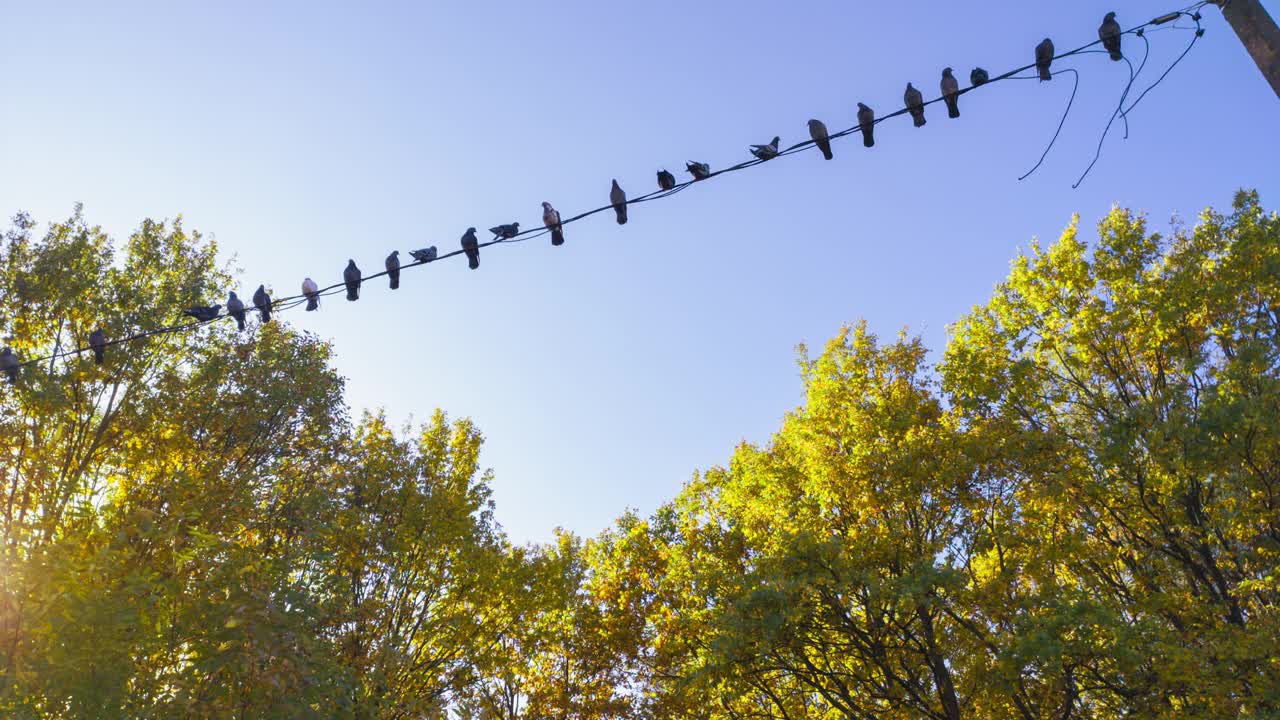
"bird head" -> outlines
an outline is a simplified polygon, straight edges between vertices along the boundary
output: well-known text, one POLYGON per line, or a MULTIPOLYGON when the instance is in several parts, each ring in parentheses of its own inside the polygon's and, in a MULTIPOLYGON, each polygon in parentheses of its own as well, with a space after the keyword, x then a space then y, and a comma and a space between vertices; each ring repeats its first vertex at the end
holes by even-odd
POLYGON ((233 300, 237 299, 237 295, 235 291, 230 291, 229 293, 229 297, 232 301, 233 300))
POLYGON ((399 251, 398 250, 394 250, 391 252, 391 256, 395 256, 398 257, 399 253, 399 251))
POLYGON ((865 103, 859 102, 857 104, 859 109, 862 110, 869 110, 869 107, 864 104, 865 103))
POLYGON ((467 230, 468 235, 469 234, 473 234, 476 232, 476 228, 470 226, 467 230))
POLYGON ((544 210, 545 211, 546 210, 550 210, 551 206, 549 202, 544 201, 541 203, 544 210))
POLYGON ((257 292, 265 292, 265 286, 264 284, 260 284, 259 289, 258 287, 257 292))
POLYGON ((0 350, 0 355, 7 356, 11 355, 12 351, 10 347, 6 347, 2 349, 4 350, 0 350))
POLYGON ((771 145, 776 146, 780 144, 780 136, 775 136, 773 139, 771 145))
POLYGON ((354 266, 355 264, 353 259, 349 259, 349 266, 354 266))
POLYGON ((949 67, 946 67, 942 72, 943 76, 951 76, 953 73, 953 69, 949 67))
POLYGON ((1104 21, 1113 21, 1116 17, 1116 12, 1108 12, 1105 16, 1104 21))

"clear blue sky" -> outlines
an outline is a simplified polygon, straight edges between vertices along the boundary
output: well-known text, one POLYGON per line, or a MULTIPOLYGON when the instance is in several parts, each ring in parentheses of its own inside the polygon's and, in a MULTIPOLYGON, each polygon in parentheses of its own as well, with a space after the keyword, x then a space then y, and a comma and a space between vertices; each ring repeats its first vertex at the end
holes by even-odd
MULTIPOLYGON (((833 129, 850 125, 859 99, 884 112, 898 107, 908 79, 932 96, 944 65, 965 79, 975 63, 995 72, 1030 61, 1034 44, 1049 34, 1063 50, 1092 39, 1104 12, 1117 8, 1126 27, 1176 6, 1177 2, 854 3, 830 0, 787 6, 761 2, 37 3, 1 0, 0 29, 0 213, 28 210, 43 222, 64 218, 80 200, 90 220, 122 239, 145 217, 183 216, 244 268, 242 291, 265 282, 279 294, 295 294, 304 275, 336 283, 349 256, 373 272, 388 252, 433 244, 452 250, 465 227, 537 222, 545 199, 567 214, 606 202, 611 177, 636 196, 654 187, 654 171, 697 158, 721 167, 744 158, 749 143, 804 140, 806 119, 820 117, 833 129)), ((628 506, 649 512, 699 469, 725 462, 739 440, 764 441, 801 397, 794 348, 801 340, 819 347, 843 322, 864 318, 884 336, 906 327, 940 350, 949 322, 988 296, 1016 251, 1035 236, 1054 239, 1076 210, 1089 228, 1115 202, 1147 210, 1157 226, 1177 212, 1190 220, 1206 202, 1225 207, 1237 186, 1257 187, 1270 207, 1280 206, 1280 105, 1216 9, 1209 8, 1203 42, 1132 115, 1129 140, 1113 135, 1089 181, 1077 191, 1069 187, 1088 161, 1128 73, 1101 55, 1084 56, 1080 96, 1057 147, 1038 174, 1018 183, 1052 133, 1070 88, 1069 81, 1007 83, 964 97, 959 121, 932 105, 923 130, 902 119, 879 127, 876 149, 838 142, 832 163, 808 153, 702 185, 665 201, 634 207, 626 228, 604 214, 570 227, 561 249, 543 240, 486 252, 476 273, 457 261, 407 273, 394 294, 375 282, 357 304, 327 299, 321 313, 290 312, 289 321, 333 340, 353 408, 384 407, 393 419, 426 418, 435 407, 475 419, 488 438, 483 462, 495 470, 498 517, 516 541, 547 539, 555 526, 595 534, 628 506)), ((1154 32, 1151 80, 1190 40, 1186 32, 1154 32)))

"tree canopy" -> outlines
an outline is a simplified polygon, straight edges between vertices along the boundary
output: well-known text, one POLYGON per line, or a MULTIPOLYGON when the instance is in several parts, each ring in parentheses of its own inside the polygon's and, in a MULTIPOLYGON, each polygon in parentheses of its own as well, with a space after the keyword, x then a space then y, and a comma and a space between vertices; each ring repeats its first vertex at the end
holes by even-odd
MULTIPOLYGON (((1210 210, 1165 236, 1149 230, 1144 216, 1114 208, 1087 243, 1073 221, 1057 241, 1019 256, 991 299, 960 318, 937 357, 907 332, 882 340, 863 323, 847 325, 816 354, 800 349, 804 399, 765 445, 741 444, 726 465, 698 473, 675 498, 648 516, 630 512, 594 538, 563 532, 549 545, 515 546, 495 521, 478 428, 437 411, 421 427, 395 427, 378 412, 352 417, 327 343, 281 322, 162 335, 110 349, 102 366, 80 356, 25 367, 17 384, 0 389, 0 716, 20 718, 654 718, 796 720, 803 718, 1266 718, 1280 710, 1280 219, 1243 191, 1228 215, 1210 210)), ((82 345, 99 325, 112 337, 171 324, 173 308, 220 302, 233 278, 211 243, 180 222, 145 222, 119 247, 77 213, 42 233, 20 214, 0 242, 0 331, 23 360, 82 345)))

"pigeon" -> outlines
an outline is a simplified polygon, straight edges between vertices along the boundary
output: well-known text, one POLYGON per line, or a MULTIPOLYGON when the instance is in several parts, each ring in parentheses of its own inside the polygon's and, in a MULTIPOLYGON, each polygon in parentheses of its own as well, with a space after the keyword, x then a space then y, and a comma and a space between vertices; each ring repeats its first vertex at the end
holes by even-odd
POLYGON ((253 295, 252 299, 255 307, 259 310, 261 322, 265 323, 270 322, 271 316, 272 302, 270 296, 266 293, 264 285, 260 285, 253 295))
POLYGON ((820 150, 827 161, 833 159, 828 131, 824 123, 816 119, 811 119, 807 122, 810 135, 815 144, 820 150))
POLYGON ((750 146, 750 151, 752 155, 761 160, 767 161, 778 156, 779 152, 780 136, 775 136, 770 144, 762 145, 754 145, 750 146))
POLYGON ((192 317, 201 322, 208 322, 218 317, 220 313, 221 305, 217 304, 210 306, 193 306, 184 311, 184 315, 192 317))
POLYGON ((989 75, 987 71, 980 67, 976 67, 971 71, 970 80, 972 86, 977 87, 982 85, 989 81, 989 75))
MULTIPOLYGON (((306 311, 314 311, 318 309, 320 299, 318 286, 313 279, 309 277, 305 277, 302 286, 302 290, 303 294, 307 299, 306 311)), ((255 297, 255 303, 257 302, 255 297)))
POLYGON ((859 101, 858 108, 857 117, 863 138, 864 147, 870 148, 874 146, 874 125, 875 117, 874 110, 859 101))
POLYGON ((1121 51, 1121 44, 1122 30, 1115 18, 1116 12, 1107 12, 1103 22, 1099 29, 1099 36, 1105 48, 1110 54, 1110 58, 1114 61, 1119 61, 1123 59, 1123 55, 1121 51))
POLYGON ((399 288, 400 268, 399 251, 396 250, 386 257, 384 264, 390 283, 390 289, 394 290, 399 288))
POLYGON ((924 115, 924 107, 922 94, 909 82, 904 95, 904 102, 911 115, 915 127, 923 127, 927 122, 924 115))
POLYGON ((1045 38, 1035 49, 1035 63, 1039 73, 1039 78, 1041 82, 1051 80, 1052 76, 1050 70, 1050 66, 1054 56, 1054 46, 1050 38, 1045 38))
POLYGON ((686 165, 686 170, 693 176, 695 181, 705 179, 711 176, 711 172, 708 163, 689 161, 686 165))
POLYGON ((552 246, 558 246, 564 243, 563 229, 559 212, 548 202, 542 202, 543 212, 543 221, 545 226, 551 231, 552 246))
POLYGON ((235 292, 231 290, 226 304, 227 312, 236 320, 239 330, 243 331, 245 328, 245 307, 243 303, 237 296, 235 292))
POLYGON ((947 107, 949 118, 956 118, 960 117, 960 113, 958 105, 959 86, 956 78, 954 77, 952 68, 947 67, 942 71, 941 88, 941 92, 947 107))
POLYGON ((352 259, 349 259, 348 264, 343 273, 344 283, 346 287, 348 301, 357 301, 359 298, 359 292, 362 280, 361 272, 352 259))
POLYGON ((14 384, 18 381, 21 364, 10 348, 6 347, 0 350, 0 370, 3 370, 7 376, 10 384, 14 384))
POLYGON ((668 191, 674 189, 676 182, 675 176, 665 169, 658 171, 657 176, 658 184, 661 190, 668 191))
POLYGON ((468 259, 470 269, 477 269, 479 266, 479 251, 478 240, 475 235, 476 229, 473 227, 468 229, 461 239, 461 245, 468 259))
POLYGON ((624 225, 627 221, 627 214, 626 195, 615 179, 612 182, 610 194, 610 202, 615 211, 618 225, 624 225))
POLYGON ((103 330, 100 326, 89 335, 89 344, 94 354, 94 358, 95 364, 100 365, 104 364, 105 359, 106 337, 103 330))
POLYGON ((435 260, 437 256, 437 250, 435 246, 431 246, 429 247, 410 251, 410 254, 416 262, 425 263, 435 260))
POLYGON ((519 234, 519 223, 509 223, 490 228, 489 231, 494 234, 495 238, 504 240, 513 238, 519 234))

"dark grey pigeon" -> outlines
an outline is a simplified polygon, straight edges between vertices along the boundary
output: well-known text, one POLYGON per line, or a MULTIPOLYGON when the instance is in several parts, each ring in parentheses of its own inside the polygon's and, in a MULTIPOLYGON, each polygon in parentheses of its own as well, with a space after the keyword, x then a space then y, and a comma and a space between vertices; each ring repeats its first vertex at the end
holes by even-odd
POLYGON ((239 330, 243 331, 245 328, 245 306, 234 291, 230 291, 226 305, 227 311, 236 321, 239 330))
POLYGON ((493 239, 510 239, 519 234, 519 223, 512 223, 496 226, 488 229, 496 237, 493 239))
POLYGON ((400 261, 398 257, 399 251, 397 250, 388 255, 384 262, 384 265, 390 281, 390 289, 394 290, 399 288, 400 280, 400 261))
POLYGON ((222 306, 219 303, 211 306, 193 306, 184 311, 184 315, 192 317, 201 322, 208 322, 218 317, 222 306))
POLYGON ((833 159, 828 131, 824 123, 816 119, 810 119, 808 122, 808 127, 811 138, 822 153, 825 159, 829 160, 833 159))
POLYGON ((1105 16, 1104 20, 1099 29, 1099 36, 1113 61, 1119 61, 1123 59, 1123 55, 1121 51, 1122 29, 1117 21, 1115 12, 1108 12, 1105 16))
POLYGON ((952 68, 947 67, 942 72, 942 77, 940 86, 943 98, 948 110, 948 116, 953 119, 960 117, 960 112, 958 106, 959 85, 957 79, 954 77, 952 68))
POLYGON ((686 165, 686 169, 693 177, 695 181, 708 178, 711 174, 709 164, 701 162, 689 161, 686 165))
POLYGON ((429 247, 410 251, 410 254, 416 262, 425 263, 435 260, 437 256, 437 250, 435 246, 431 246, 429 247))
POLYGON ((858 102, 858 108, 857 117, 863 138, 864 147, 873 147, 875 143, 874 138, 874 127, 875 115, 873 110, 865 104, 858 102))
POLYGON ((346 287, 346 297, 348 301, 357 301, 359 298, 359 292, 362 280, 361 272, 352 259, 348 259, 350 260, 343 273, 344 283, 346 287))
POLYGON ((271 318, 272 302, 270 296, 266 293, 264 285, 260 285, 253 295, 252 299, 255 307, 259 310, 261 322, 264 323, 270 322, 271 318))
POLYGON ((314 311, 318 309, 320 297, 317 283, 309 277, 305 277, 302 286, 303 294, 307 299, 306 311, 314 311))
POLYGON ((923 95, 909 82, 904 94, 904 102, 911 115, 915 127, 923 127, 926 123, 924 111, 923 95))
POLYGON ((10 348, 6 347, 0 350, 0 369, 7 375, 9 384, 14 384, 18 381, 21 364, 10 348))
POLYGON ((779 152, 780 136, 775 136, 770 144, 760 145, 750 145, 750 151, 752 155, 761 160, 769 160, 778 156, 779 152))
POLYGON ((668 191, 674 189, 676 182, 675 176, 665 169, 658 171, 657 176, 658 184, 661 190, 668 191))
POLYGON ((1050 70, 1050 66, 1054 57, 1054 45, 1050 38, 1045 38, 1042 42, 1037 45, 1035 49, 1035 59, 1040 81, 1046 81, 1051 80, 1052 76, 1050 70))
POLYGON ((106 339, 104 330, 100 327, 92 332, 89 337, 89 344, 94 354, 95 364, 100 365, 104 364, 105 359, 106 339))
POLYGON ((989 81, 989 75, 987 71, 980 67, 976 67, 971 71, 970 80, 972 86, 977 87, 982 85, 989 81))
POLYGON ((467 229, 461 239, 461 246, 468 259, 470 269, 477 269, 479 266, 479 247, 478 240, 475 234, 477 230, 473 227, 467 229))
POLYGON ((542 202, 543 212, 543 221, 545 226, 550 230, 551 236, 551 241, 553 246, 558 246, 564 243, 563 229, 559 212, 548 202, 542 202))
POLYGON ((615 179, 612 182, 610 194, 610 202, 615 211, 616 215, 617 224, 622 225, 626 224, 627 220, 627 200, 626 195, 615 179))

